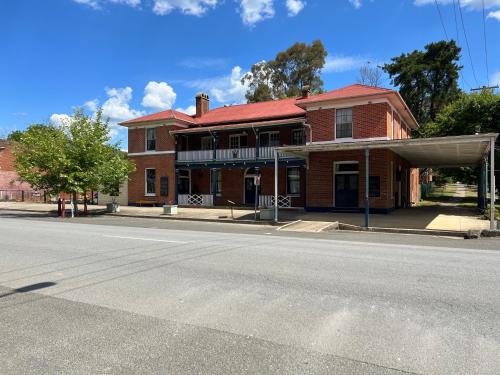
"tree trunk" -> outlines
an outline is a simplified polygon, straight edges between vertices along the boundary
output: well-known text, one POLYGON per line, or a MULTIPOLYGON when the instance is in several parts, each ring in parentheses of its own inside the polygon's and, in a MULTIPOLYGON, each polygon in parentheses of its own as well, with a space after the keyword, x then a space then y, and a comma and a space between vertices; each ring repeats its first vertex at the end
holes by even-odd
POLYGON ((77 193, 75 192, 73 192, 72 196, 74 211, 74 215, 77 216, 78 212, 77 195, 77 193))
POLYGON ((87 196, 85 191, 84 198, 84 215, 86 216, 88 213, 87 200, 87 196))

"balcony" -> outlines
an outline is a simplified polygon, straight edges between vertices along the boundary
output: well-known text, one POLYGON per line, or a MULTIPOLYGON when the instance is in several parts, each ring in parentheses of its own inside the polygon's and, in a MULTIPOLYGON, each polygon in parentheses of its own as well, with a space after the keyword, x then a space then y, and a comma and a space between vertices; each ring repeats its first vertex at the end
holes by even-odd
MULTIPOLYGON (((177 162, 193 162, 232 161, 255 160, 265 160, 274 159, 274 151, 275 147, 259 147, 259 156, 257 157, 256 147, 246 147, 244 148, 222 149, 217 149, 214 157, 213 150, 204 150, 182 151, 177 152, 177 162)), ((281 159, 294 157, 286 154, 279 153, 278 157, 281 159)))

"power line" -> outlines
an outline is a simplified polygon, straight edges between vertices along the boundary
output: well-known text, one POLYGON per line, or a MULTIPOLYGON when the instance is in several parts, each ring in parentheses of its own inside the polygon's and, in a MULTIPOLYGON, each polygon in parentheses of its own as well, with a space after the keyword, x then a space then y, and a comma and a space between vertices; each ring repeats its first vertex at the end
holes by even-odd
POLYGON ((440 21, 443 28, 444 33, 446 37, 446 40, 450 40, 449 39, 446 29, 443 19, 441 11, 438 4, 437 0, 434 0, 437 11, 439 15, 440 21))
POLYGON ((477 79, 474 67, 469 44, 465 27, 465 24, 463 19, 463 15, 461 7, 460 0, 456 0, 458 1, 458 7, 461 20, 461 22, 464 33, 467 49, 472 71, 473 72, 473 76, 477 86, 480 86, 477 79))
POLYGON ((489 76, 488 56, 487 46, 486 21, 485 8, 485 4, 484 0, 482 0, 483 25, 484 43, 485 53, 485 57, 486 69, 488 86, 490 85, 489 76))

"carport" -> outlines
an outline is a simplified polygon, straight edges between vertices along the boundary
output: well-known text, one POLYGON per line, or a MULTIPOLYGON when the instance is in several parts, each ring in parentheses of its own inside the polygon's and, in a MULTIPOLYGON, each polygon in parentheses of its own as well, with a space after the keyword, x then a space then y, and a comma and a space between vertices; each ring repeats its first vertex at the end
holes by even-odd
POLYGON ((364 150, 365 160, 365 197, 364 201, 365 219, 365 227, 369 227, 370 218, 369 195, 369 177, 370 151, 377 149, 386 149, 394 152, 410 163, 412 168, 430 168, 476 166, 482 164, 490 153, 490 184, 491 188, 490 201, 490 228, 495 230, 495 177, 494 173, 495 167, 494 153, 495 149, 495 144, 498 134, 494 133, 444 137, 389 140, 378 140, 341 142, 337 141, 317 143, 310 143, 299 146, 287 146, 276 148, 275 153, 275 180, 274 219, 278 222, 278 164, 279 154, 285 153, 304 158, 309 168, 309 155, 316 152, 358 150, 364 150))

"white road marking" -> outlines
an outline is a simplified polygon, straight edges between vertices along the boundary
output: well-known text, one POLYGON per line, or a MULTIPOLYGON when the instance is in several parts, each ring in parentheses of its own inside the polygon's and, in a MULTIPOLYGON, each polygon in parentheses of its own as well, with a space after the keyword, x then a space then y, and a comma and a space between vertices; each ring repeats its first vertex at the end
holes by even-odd
POLYGON ((133 237, 121 236, 103 235, 103 237, 112 238, 127 239, 136 240, 149 241, 156 242, 175 243, 179 243, 184 244, 189 243, 189 241, 185 241, 167 240, 155 239, 147 238, 133 237))

